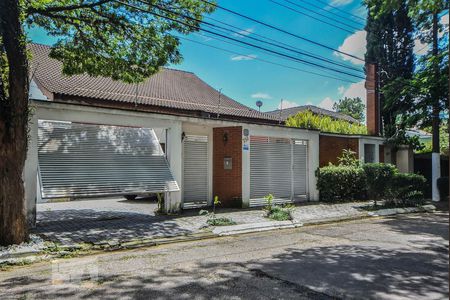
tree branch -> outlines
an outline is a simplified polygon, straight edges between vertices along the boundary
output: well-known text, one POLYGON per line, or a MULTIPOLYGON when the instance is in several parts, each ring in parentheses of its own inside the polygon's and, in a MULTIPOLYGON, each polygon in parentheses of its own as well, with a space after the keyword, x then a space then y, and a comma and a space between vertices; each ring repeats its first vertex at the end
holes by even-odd
POLYGON ((114 1, 112 0, 101 0, 96 2, 76 5, 62 6, 49 6, 44 9, 39 9, 31 7, 30 6, 27 10, 27 15, 30 15, 36 13, 41 14, 55 12, 61 12, 74 10, 86 8, 92 8, 110 2, 114 1))

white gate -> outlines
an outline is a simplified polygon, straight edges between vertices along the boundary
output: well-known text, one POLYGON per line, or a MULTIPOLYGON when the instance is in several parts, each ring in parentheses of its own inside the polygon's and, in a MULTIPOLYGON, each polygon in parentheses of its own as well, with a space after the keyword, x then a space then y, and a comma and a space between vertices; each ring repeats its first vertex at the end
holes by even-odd
POLYGON ((140 194, 162 192, 179 191, 178 184, 174 179, 166 159, 153 129, 86 124, 40 120, 38 130, 39 184, 43 199, 58 198, 71 198, 100 197, 113 195, 140 194))
POLYGON ((250 207, 258 206, 262 206, 266 204, 265 196, 271 193, 274 197, 274 203, 288 203, 302 199, 306 199, 307 189, 307 142, 281 138, 254 136, 250 136, 250 207))
POLYGON ((205 206, 208 204, 208 145, 208 136, 185 135, 183 142, 183 208, 191 208, 205 206))

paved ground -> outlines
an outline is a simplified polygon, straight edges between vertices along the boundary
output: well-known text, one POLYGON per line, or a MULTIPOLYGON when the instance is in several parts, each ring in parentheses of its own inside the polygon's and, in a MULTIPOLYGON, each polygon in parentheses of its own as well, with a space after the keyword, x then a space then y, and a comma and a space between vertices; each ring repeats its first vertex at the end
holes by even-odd
POLYGON ((155 299, 330 299, 334 297, 365 299, 448 299, 448 213, 439 212, 432 214, 413 214, 381 219, 371 219, 277 231, 174 244, 144 249, 107 253, 99 255, 68 259, 16 268, 6 272, 0 272, 0 294, 3 299, 155 299))
MULTIPOLYGON (((43 204, 38 204, 37 219, 37 227, 33 232, 42 236, 47 240, 55 241, 64 244, 74 244, 84 242, 99 244, 123 242, 140 239, 176 236, 201 232, 206 223, 207 217, 198 215, 198 210, 189 210, 178 216, 157 216, 153 213, 157 205, 149 200, 140 200, 128 201, 120 198, 43 204)), ((293 213, 294 221, 301 222, 316 220, 323 220, 328 218, 361 216, 368 213, 358 208, 368 203, 347 203, 331 205, 323 204, 304 205, 297 207, 293 213)), ((218 216, 230 218, 239 224, 266 222, 271 221, 265 217, 262 208, 257 209, 224 209, 218 210, 218 216)))

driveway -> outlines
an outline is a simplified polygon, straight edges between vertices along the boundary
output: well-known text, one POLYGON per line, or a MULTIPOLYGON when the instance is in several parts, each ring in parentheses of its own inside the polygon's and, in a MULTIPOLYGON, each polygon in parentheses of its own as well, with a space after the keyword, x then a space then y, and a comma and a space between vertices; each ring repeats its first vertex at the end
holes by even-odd
POLYGON ((182 243, 61 260, 16 268, 0 273, 0 291, 2 298, 39 299, 197 299, 424 299, 448 299, 448 212, 401 215, 396 217, 369 219, 316 226, 182 243))
MULTIPOLYGON (((92 200, 39 204, 37 208, 37 227, 32 231, 45 239, 69 246, 81 243, 88 243, 98 245, 115 245, 130 241, 179 236, 202 233, 208 217, 199 215, 197 210, 184 210, 180 215, 172 216, 155 215, 156 202, 148 199, 139 199, 131 201, 120 198, 111 198, 100 200, 92 200)), ((315 203, 311 202, 298 206, 293 210, 292 215, 295 222, 325 221, 332 219, 361 217, 367 215, 367 211, 360 209, 366 202, 331 204, 315 203)), ((248 224, 270 222, 262 208, 246 209, 222 209, 217 210, 217 216, 228 218, 239 224, 248 224)))

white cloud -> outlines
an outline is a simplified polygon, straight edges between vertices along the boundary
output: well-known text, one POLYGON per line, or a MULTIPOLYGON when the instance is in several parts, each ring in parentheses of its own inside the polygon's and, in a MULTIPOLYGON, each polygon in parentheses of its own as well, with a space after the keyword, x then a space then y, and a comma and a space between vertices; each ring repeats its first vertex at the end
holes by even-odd
MULTIPOLYGON (((339 46, 338 50, 355 56, 363 58, 366 51, 366 37, 367 33, 364 29, 360 31, 357 31, 353 34, 347 37, 343 42, 341 46, 339 46)), ((352 62, 353 64, 360 65, 364 64, 364 62, 337 52, 334 52, 335 55, 340 57, 345 60, 352 62)))
POLYGON ((280 104, 278 105, 278 109, 285 109, 298 106, 300 105, 296 103, 295 102, 286 100, 282 100, 280 104))
POLYGON ((341 95, 345 92, 345 87, 344 86, 340 86, 339 88, 338 86, 338 94, 341 95))
POLYGON ((449 24, 449 14, 446 14, 442 16, 440 20, 441 24, 446 25, 448 26, 449 24))
POLYGON ((255 31, 254 30, 253 28, 247 28, 249 29, 242 30, 233 34, 233 36, 242 38, 251 34, 255 31))
POLYGON ((356 83, 352 83, 342 94, 343 97, 354 98, 359 97, 362 99, 364 104, 366 103, 366 96, 365 81, 363 80, 356 83))
POLYGON ((330 5, 333 6, 344 6, 351 3, 352 2, 354 1, 352 0, 334 0, 332 1, 331 1, 330 5))
POLYGON ((329 110, 333 110, 333 104, 336 102, 329 97, 327 97, 321 101, 318 105, 318 107, 329 110))
POLYGON ((256 56, 258 55, 251 54, 249 55, 237 55, 231 56, 230 60, 231 59, 233 61, 240 61, 253 60, 258 57, 256 56))
POLYGON ((423 55, 427 53, 428 49, 429 48, 427 44, 423 43, 418 39, 417 38, 414 42, 414 46, 413 51, 416 55, 423 55))
POLYGON ((260 92, 258 92, 256 93, 251 95, 252 98, 259 99, 272 99, 272 98, 269 94, 260 92))

